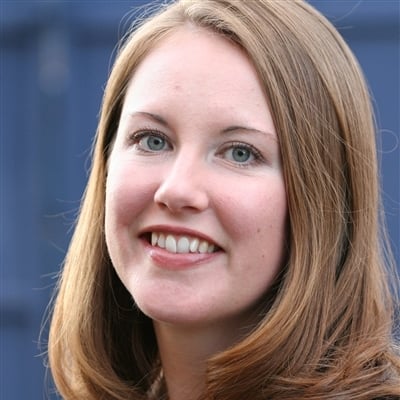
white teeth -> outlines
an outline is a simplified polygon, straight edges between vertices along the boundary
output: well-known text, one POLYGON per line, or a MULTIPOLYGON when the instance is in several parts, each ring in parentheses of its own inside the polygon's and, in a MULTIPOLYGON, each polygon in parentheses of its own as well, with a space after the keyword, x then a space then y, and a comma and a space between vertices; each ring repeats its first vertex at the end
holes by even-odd
POLYGON ((202 241, 199 246, 198 251, 200 253, 207 253, 208 249, 208 243, 206 241, 202 241))
POLYGON ((165 238, 164 234, 159 234, 157 245, 162 248, 165 248, 165 238))
POLYGON ((188 253, 189 251, 189 239, 186 237, 182 237, 178 240, 177 247, 177 252, 180 253, 188 253))
POLYGON ((167 250, 172 253, 176 253, 177 251, 177 245, 176 241, 174 237, 170 235, 169 234, 166 238, 165 245, 166 250, 167 250))
POLYGON ((195 253, 193 252, 197 252, 199 244, 199 239, 195 238, 191 240, 190 245, 190 252, 195 253))
POLYGON ((199 253, 203 254, 207 253, 211 253, 215 251, 215 245, 211 244, 204 240, 201 241, 197 238, 193 238, 185 236, 181 236, 178 238, 172 235, 173 234, 166 235, 162 233, 152 232, 151 235, 151 246, 157 246, 163 248, 172 253, 199 253))

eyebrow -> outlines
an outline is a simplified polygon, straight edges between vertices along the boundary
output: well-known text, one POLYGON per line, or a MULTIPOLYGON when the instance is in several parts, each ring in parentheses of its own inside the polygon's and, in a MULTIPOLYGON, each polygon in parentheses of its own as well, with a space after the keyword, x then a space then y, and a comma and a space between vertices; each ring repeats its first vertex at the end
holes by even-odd
POLYGON ((260 134, 265 135, 277 142, 279 140, 278 139, 275 134, 271 132, 265 131, 250 127, 237 125, 233 125, 226 128, 222 130, 222 133, 229 133, 237 131, 241 131, 254 132, 260 134))
POLYGON ((158 123, 168 128, 169 128, 169 125, 167 121, 159 115, 148 112, 142 111, 134 111, 136 112, 129 113, 129 115, 130 117, 141 116, 149 118, 158 123))
MULTIPOLYGON (((238 125, 232 125, 222 130, 221 133, 224 134, 230 133, 238 131, 253 132, 260 134, 265 135, 277 142, 278 142, 276 135, 271 132, 265 131, 250 127, 238 125)), ((170 127, 167 121, 159 115, 153 113, 142 111, 136 111, 128 114, 132 117, 141 116, 149 118, 154 121, 170 129, 170 127)))

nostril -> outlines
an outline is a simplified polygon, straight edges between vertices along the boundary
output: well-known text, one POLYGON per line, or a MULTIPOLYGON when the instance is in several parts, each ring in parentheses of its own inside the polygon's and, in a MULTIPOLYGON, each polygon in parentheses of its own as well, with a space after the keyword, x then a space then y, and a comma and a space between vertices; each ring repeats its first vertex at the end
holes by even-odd
POLYGON ((189 177, 174 176, 173 173, 170 178, 165 180, 155 192, 153 200, 162 210, 168 210, 173 213, 180 213, 186 211, 202 211, 208 207, 209 201, 207 193, 201 185, 199 185, 189 177))

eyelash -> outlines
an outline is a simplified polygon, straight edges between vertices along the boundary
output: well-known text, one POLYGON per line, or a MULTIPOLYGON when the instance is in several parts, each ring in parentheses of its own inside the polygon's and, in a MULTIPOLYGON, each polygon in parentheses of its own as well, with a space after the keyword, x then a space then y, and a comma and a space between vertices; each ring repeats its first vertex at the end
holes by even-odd
MULTIPOLYGON (((265 162, 265 160, 263 156, 259 150, 250 144, 236 141, 232 141, 224 144, 222 148, 217 152, 217 155, 222 155, 231 149, 237 148, 241 148, 246 150, 250 152, 251 156, 255 158, 249 162, 245 162, 241 163, 240 162, 230 161, 240 168, 245 168, 265 162)), ((167 135, 157 130, 152 129, 148 128, 150 129, 146 129, 132 133, 129 137, 130 144, 136 146, 138 151, 145 153, 158 153, 159 151, 154 150, 154 151, 143 149, 138 146, 139 142, 144 138, 152 136, 160 138, 167 143, 169 143, 169 139, 167 135)))
POLYGON ((146 150, 138 146, 140 141, 144 138, 149 137, 151 136, 160 138, 166 142, 168 143, 169 141, 168 137, 160 131, 152 129, 146 129, 132 133, 129 137, 129 144, 137 147, 137 150, 146 153, 157 153, 157 151, 146 150))
POLYGON ((233 163, 241 168, 244 168, 259 164, 265 161, 264 157, 258 149, 251 145, 250 144, 236 141, 232 142, 225 143, 222 149, 217 153, 219 154, 223 154, 227 151, 231 149, 239 148, 244 149, 250 152, 251 156, 254 157, 252 161, 247 162, 243 162, 243 163, 232 161, 233 163))

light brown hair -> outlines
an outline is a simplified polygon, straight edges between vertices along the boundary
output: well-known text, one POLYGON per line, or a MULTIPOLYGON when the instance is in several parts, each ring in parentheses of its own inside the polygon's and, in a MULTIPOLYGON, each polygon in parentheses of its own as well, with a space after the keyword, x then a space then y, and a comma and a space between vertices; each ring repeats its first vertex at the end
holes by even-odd
POLYGON ((392 337, 393 321, 393 295, 389 287, 379 223, 379 191, 373 115, 368 91, 358 64, 341 37, 326 19, 304 1, 179 0, 162 9, 128 36, 118 55, 106 87, 93 155, 92 168, 75 231, 65 262, 53 311, 49 343, 50 367, 58 389, 65 399, 146 399, 161 370, 156 342, 151 321, 136 308, 131 297, 116 275, 108 255, 104 235, 104 208, 108 150, 116 132, 127 85, 137 66, 154 46, 177 27, 190 23, 218 33, 241 46, 255 65, 269 102, 280 144, 289 211, 288 248, 287 263, 276 285, 273 300, 260 313, 260 323, 249 336, 233 347, 209 360, 205 399, 237 400, 250 399, 370 399, 400 396, 400 360, 392 337))

